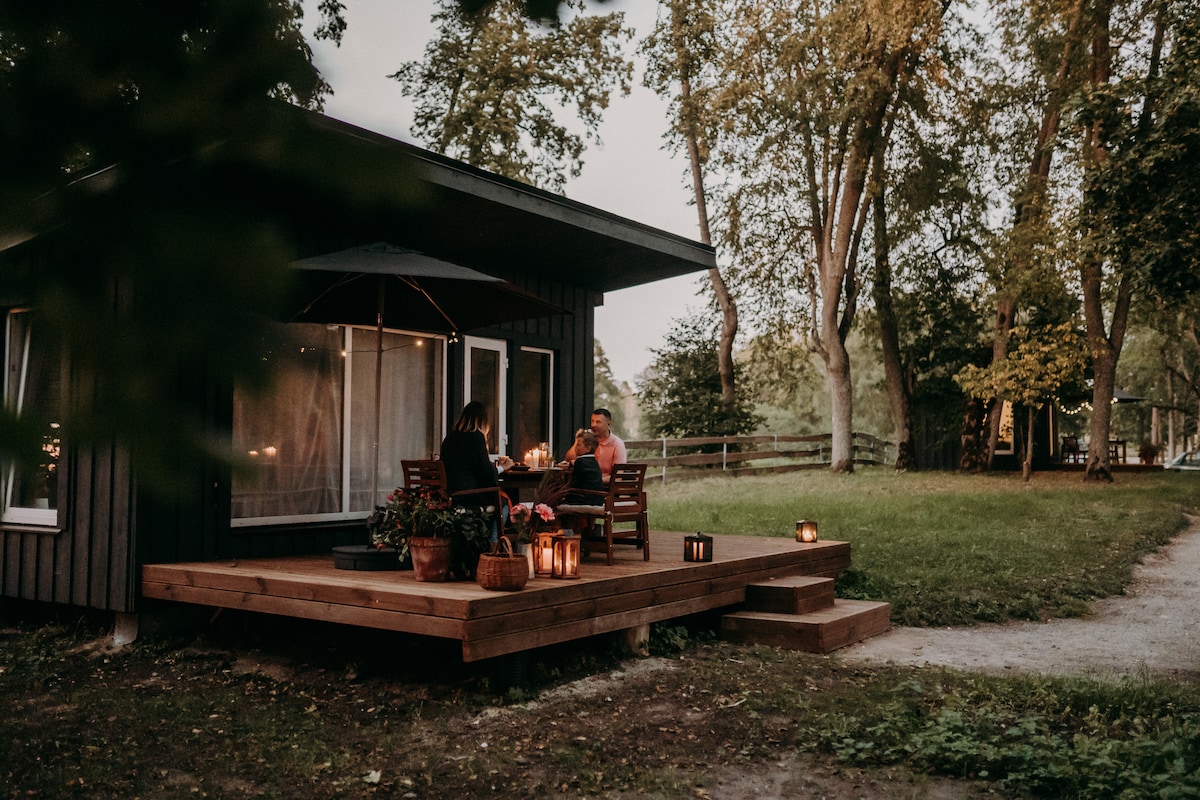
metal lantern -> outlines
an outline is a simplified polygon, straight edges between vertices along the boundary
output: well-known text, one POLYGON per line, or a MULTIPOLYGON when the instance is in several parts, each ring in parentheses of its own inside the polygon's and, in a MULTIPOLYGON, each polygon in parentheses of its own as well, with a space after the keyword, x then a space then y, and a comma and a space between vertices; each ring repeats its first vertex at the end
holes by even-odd
POLYGON ((816 520, 801 520, 796 523, 796 541, 806 543, 814 543, 818 541, 818 526, 816 520))
POLYGON ((684 537, 684 562, 711 562, 713 558, 713 537, 698 533, 684 537))
POLYGON ((536 575, 551 575, 553 571, 554 555, 554 540, 558 533, 550 531, 535 532, 532 544, 534 559, 534 570, 536 575))
POLYGON ((552 536, 552 577, 556 578, 573 579, 579 577, 579 569, 581 550, 581 537, 561 531, 552 536))

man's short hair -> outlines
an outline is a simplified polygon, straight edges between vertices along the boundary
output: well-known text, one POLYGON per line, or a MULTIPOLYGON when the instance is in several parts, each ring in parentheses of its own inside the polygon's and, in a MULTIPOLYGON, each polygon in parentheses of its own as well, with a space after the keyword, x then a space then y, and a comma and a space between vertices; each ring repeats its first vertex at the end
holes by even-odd
POLYGON ((605 417, 610 421, 612 420, 612 414, 608 409, 604 408, 597 408, 592 411, 592 415, 601 415, 605 417))
POLYGON ((599 440, 595 433, 588 429, 584 428, 577 431, 575 440, 582 445, 586 449, 586 453, 594 452, 598 446, 599 440))

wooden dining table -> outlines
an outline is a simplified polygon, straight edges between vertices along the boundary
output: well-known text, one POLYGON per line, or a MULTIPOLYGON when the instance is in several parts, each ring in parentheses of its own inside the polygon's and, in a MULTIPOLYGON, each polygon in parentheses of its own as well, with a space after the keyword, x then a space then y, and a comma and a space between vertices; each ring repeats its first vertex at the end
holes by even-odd
POLYGON ((499 485, 514 503, 529 502, 533 500, 535 491, 548 472, 566 472, 557 467, 552 467, 547 469, 507 469, 498 476, 499 485))

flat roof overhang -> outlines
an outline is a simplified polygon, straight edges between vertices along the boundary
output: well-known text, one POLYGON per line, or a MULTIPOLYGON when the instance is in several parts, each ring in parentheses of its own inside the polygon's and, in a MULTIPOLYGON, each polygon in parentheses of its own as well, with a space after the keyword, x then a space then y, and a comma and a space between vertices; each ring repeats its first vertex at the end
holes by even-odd
POLYGON ((366 240, 390 240, 435 257, 494 274, 505 269, 562 281, 600 292, 618 290, 716 267, 714 248, 488 172, 320 114, 288 108, 304 122, 294 145, 302 151, 290 157, 293 164, 315 159, 336 162, 336 172, 357 188, 358 196, 345 198, 349 207, 358 209, 366 240))
MULTIPOLYGON (((148 180, 164 182, 179 196, 196 197, 208 192, 215 203, 232 193, 292 228, 302 258, 378 241, 391 242, 442 260, 504 278, 514 274, 548 279, 603 293, 706 270, 717 265, 713 247, 485 171, 342 121, 280 102, 271 102, 253 119, 232 120, 227 138, 149 172, 144 161, 134 171, 119 163, 70 180, 46 196, 63 198, 62 208, 82 209, 74 200, 102 203, 112 192, 148 180)), ((71 223, 52 214, 40 218, 41 231, 0 229, 0 253, 71 223)))

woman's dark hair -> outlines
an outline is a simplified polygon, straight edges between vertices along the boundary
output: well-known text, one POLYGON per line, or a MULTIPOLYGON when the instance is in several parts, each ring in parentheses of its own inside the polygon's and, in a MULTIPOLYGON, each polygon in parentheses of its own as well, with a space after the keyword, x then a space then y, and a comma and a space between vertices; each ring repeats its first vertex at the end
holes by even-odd
POLYGON ((464 408, 453 427, 455 431, 467 432, 482 431, 488 424, 488 416, 486 407, 480 401, 471 401, 464 408))

